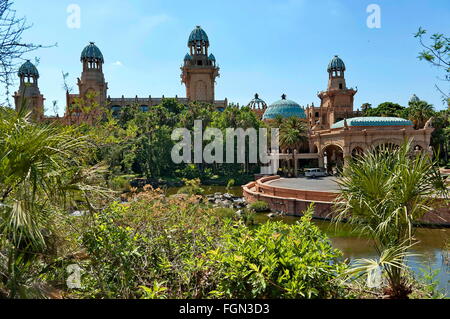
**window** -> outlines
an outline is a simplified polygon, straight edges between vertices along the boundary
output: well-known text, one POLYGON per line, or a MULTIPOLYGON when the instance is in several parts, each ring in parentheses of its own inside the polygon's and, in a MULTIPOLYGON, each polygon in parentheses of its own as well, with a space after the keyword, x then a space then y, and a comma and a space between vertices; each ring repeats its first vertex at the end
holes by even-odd
POLYGON ((343 89, 343 84, 341 82, 339 85, 339 89, 343 89))
POLYGON ((112 112, 112 116, 115 118, 118 118, 120 116, 121 106, 116 105, 111 107, 112 112))

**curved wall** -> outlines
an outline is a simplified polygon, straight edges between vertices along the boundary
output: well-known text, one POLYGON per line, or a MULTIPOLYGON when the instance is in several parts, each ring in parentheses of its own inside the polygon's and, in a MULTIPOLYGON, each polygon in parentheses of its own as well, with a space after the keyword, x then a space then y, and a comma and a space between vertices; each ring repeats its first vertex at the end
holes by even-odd
MULTIPOLYGON (((272 211, 280 211, 292 216, 301 216, 303 211, 305 211, 311 204, 315 205, 314 217, 322 219, 331 219, 333 216, 332 208, 333 202, 337 197, 339 193, 302 190, 298 190, 271 186, 265 183, 281 178, 279 176, 270 176, 261 178, 254 182, 249 183, 243 186, 243 194, 248 202, 262 201, 267 202, 272 211)), ((426 214, 422 219, 421 223, 431 225, 450 226, 450 206, 443 200, 437 200, 434 205, 434 210, 426 214)))

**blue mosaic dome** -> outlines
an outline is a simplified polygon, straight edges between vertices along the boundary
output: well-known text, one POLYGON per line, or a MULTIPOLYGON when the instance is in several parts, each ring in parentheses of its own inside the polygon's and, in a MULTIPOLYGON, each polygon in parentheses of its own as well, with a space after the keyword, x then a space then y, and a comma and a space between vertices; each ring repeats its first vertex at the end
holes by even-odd
POLYGON ((209 60, 212 61, 216 61, 215 56, 212 54, 209 55, 209 60))
POLYGON ((39 78, 39 73, 37 69, 34 64, 29 61, 31 60, 27 60, 19 69, 18 73, 19 77, 25 76, 26 77, 30 76, 34 77, 39 78))
POLYGON ((357 117, 344 120, 340 121, 336 123, 331 126, 332 129, 344 127, 344 122, 347 121, 347 125, 352 127, 365 126, 410 126, 414 124, 410 121, 402 118, 392 117, 357 117))
POLYGON ((84 49, 81 54, 81 61, 86 60, 99 60, 103 63, 104 63, 104 59, 102 54, 100 50, 94 43, 95 42, 90 42, 90 44, 84 48, 84 49))
POLYGON ((420 99, 421 98, 417 97, 414 93, 412 97, 411 97, 409 102, 411 103, 420 102, 420 99))
POLYGON ((184 58, 184 61, 192 60, 192 56, 188 53, 187 53, 184 58))
POLYGON ((201 41, 205 43, 209 44, 209 40, 207 35, 205 31, 199 26, 197 26, 191 33, 189 37, 188 44, 188 46, 198 41, 201 41))
POLYGON ((335 71, 345 71, 346 69, 345 65, 342 59, 337 56, 339 55, 335 55, 330 62, 328 66, 328 72, 335 71))
POLYGON ((275 102, 268 107, 263 116, 263 120, 275 119, 276 117, 280 116, 284 118, 295 117, 306 119, 306 115, 304 111, 299 104, 291 100, 286 99, 286 95, 283 95, 281 100, 275 102))

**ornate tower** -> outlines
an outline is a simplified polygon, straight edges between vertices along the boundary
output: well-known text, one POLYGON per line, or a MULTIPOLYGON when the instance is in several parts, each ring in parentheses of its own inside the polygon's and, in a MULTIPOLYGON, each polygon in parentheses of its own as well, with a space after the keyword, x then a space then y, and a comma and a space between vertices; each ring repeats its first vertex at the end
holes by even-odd
POLYGON ((81 61, 83 66, 83 70, 81 76, 78 80, 79 93, 79 97, 85 99, 90 96, 89 92, 95 92, 95 96, 94 100, 101 106, 105 106, 107 95, 108 85, 105 81, 103 70, 104 58, 99 48, 91 41, 90 44, 83 49, 81 56, 81 61))
POLYGON ((28 60, 20 67, 18 74, 20 81, 19 91, 15 92, 14 96, 16 110, 19 110, 22 105, 26 106, 31 112, 32 119, 36 121, 41 120, 44 116, 44 96, 40 92, 38 85, 39 73, 36 67, 28 60))
POLYGON ((319 93, 318 96, 321 100, 321 105, 319 109, 319 114, 318 120, 320 128, 328 129, 333 124, 344 119, 353 117, 353 113, 354 95, 358 92, 351 88, 347 88, 346 84, 345 75, 346 68, 344 63, 336 54, 328 65, 329 80, 327 90, 319 93))
POLYGON ((186 86, 186 95, 189 101, 199 101, 211 103, 214 103, 215 97, 215 80, 219 75, 219 67, 216 66, 216 60, 213 54, 208 55, 209 41, 207 34, 199 25, 191 33, 188 42, 190 53, 186 54, 184 61, 184 65, 181 67, 182 73, 181 77, 183 82, 186 86))

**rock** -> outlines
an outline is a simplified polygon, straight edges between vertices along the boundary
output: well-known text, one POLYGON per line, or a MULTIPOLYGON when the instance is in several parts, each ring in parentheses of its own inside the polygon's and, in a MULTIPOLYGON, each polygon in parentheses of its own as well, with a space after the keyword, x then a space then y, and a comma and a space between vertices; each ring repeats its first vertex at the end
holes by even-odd
POLYGON ((241 210, 236 211, 235 213, 238 217, 242 217, 243 213, 243 211, 241 210))
POLYGON ((233 204, 231 201, 227 200, 223 200, 222 202, 221 200, 221 204, 223 207, 230 208, 234 205, 233 204))
POLYGON ((233 199, 233 195, 229 194, 230 193, 225 193, 224 195, 223 193, 223 198, 224 198, 228 200, 232 200, 233 199))
POLYGON ((269 218, 273 218, 277 217, 277 214, 276 213, 270 213, 267 215, 269 218))
POLYGON ((234 205, 239 208, 242 208, 246 206, 246 203, 244 198, 237 198, 233 200, 234 205))

